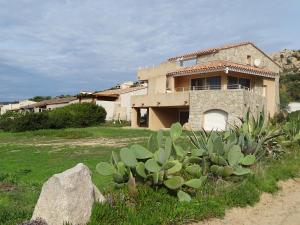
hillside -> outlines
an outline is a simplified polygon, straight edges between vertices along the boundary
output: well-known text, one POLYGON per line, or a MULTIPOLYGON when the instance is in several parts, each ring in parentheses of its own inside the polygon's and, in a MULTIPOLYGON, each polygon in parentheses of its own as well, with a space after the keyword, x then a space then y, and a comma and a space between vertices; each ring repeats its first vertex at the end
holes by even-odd
POLYGON ((284 72, 300 72, 300 50, 294 50, 284 49, 284 50, 270 54, 271 58, 283 67, 284 72))
POLYGON ((286 108, 290 101, 291 102, 300 102, 300 50, 294 50, 284 49, 284 50, 270 54, 270 57, 275 61, 282 66, 283 70, 282 77, 281 75, 280 82, 280 102, 281 108, 286 108))

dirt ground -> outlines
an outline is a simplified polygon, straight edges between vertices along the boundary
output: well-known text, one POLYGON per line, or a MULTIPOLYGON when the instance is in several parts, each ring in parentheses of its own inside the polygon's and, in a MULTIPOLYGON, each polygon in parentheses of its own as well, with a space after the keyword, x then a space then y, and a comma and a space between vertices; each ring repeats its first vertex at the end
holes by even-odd
POLYGON ((141 142, 146 139, 140 137, 136 138, 105 138, 102 137, 98 138, 86 138, 74 140, 75 139, 61 139, 46 141, 41 141, 30 143, 27 145, 44 146, 63 146, 67 145, 74 146, 99 146, 97 145, 112 147, 122 147, 126 146, 131 143, 141 142))
POLYGON ((277 194, 273 195, 264 193, 262 194, 260 202, 253 207, 239 208, 234 208, 227 211, 225 217, 222 219, 213 219, 197 223, 191 225, 300 225, 300 179, 293 180, 291 179, 284 182, 280 182, 279 185, 281 189, 277 194))

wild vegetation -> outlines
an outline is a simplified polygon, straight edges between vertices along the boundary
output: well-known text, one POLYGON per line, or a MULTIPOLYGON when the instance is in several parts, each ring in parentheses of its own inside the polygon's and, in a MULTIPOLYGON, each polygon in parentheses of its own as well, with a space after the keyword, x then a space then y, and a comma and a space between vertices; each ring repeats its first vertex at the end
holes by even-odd
POLYGON ((241 126, 235 126, 224 132, 213 132, 208 133, 204 131, 198 133, 192 132, 189 137, 193 148, 182 148, 176 141, 182 136, 182 128, 179 123, 173 124, 170 130, 170 135, 165 138, 163 136, 163 132, 159 131, 156 136, 152 135, 149 139, 147 148, 140 145, 133 145, 129 148, 123 148, 120 152, 120 157, 113 151, 110 163, 102 162, 97 165, 97 170, 101 175, 112 176, 118 187, 122 184, 127 183, 129 192, 133 194, 137 193, 136 186, 136 181, 153 186, 163 186, 177 193, 179 201, 191 201, 191 194, 195 193, 195 189, 200 189, 207 178, 221 178, 225 179, 235 176, 243 176, 251 173, 250 167, 256 162, 263 159, 268 156, 275 157, 280 153, 278 145, 275 138, 281 135, 281 133, 267 127, 264 111, 260 113, 257 119, 248 111, 244 118, 241 121, 241 126))
POLYGON ((106 112, 104 108, 90 103, 84 103, 80 104, 74 104, 52 110, 53 111, 46 111, 39 113, 35 113, 31 112, 23 113, 8 112, 1 116, 0 117, 0 129, 7 131, 17 131, 17 132, 30 130, 49 129, 59 129, 71 127, 85 127, 99 125, 105 122, 106 112))
POLYGON ((285 73, 287 74, 283 74, 280 78, 280 96, 281 108, 286 108, 289 102, 294 102, 292 101, 299 102, 300 100, 300 73, 285 73))
POLYGON ((290 139, 298 134, 299 130, 290 127, 299 124, 299 120, 286 125, 298 118, 294 112, 280 123, 267 124, 262 116, 255 120, 249 113, 242 121, 242 127, 233 127, 227 132, 192 132, 182 131, 178 124, 174 125, 170 131, 154 133, 146 130, 138 130, 102 127, 74 128, 55 130, 40 130, 14 133, 8 132, 0 132, 0 223, 5 225, 18 224, 30 218, 42 186, 43 182, 55 173, 61 172, 73 166, 79 162, 85 163, 93 171, 93 181, 107 197, 107 205, 95 204, 89 225, 104 224, 116 224, 116 217, 119 224, 182 224, 211 217, 221 217, 229 207, 252 205, 258 201, 261 192, 268 192, 273 193, 277 190, 276 181, 300 176, 300 151, 298 139, 290 139), (117 145, 105 146, 104 142, 97 145, 70 145, 66 140, 73 142, 79 139, 86 143, 93 139, 105 137, 117 145), (122 149, 117 144, 124 138, 139 138, 132 141, 127 141, 122 149), (97 171, 106 171, 110 176, 99 175, 97 171), (43 145, 51 141, 52 145, 43 145), (54 145, 60 141, 61 145, 54 145), (145 139, 150 135, 150 140, 145 139))

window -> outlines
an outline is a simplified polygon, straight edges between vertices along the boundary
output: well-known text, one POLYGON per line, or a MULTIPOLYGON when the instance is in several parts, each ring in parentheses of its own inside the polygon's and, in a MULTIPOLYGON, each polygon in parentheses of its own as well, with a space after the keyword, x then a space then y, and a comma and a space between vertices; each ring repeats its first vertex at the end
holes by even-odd
POLYGON ((195 79, 191 79, 191 86, 192 88, 190 89, 195 90, 201 90, 205 89, 205 78, 197 78, 195 79))
POLYGON ((250 79, 243 78, 239 78, 239 84, 243 87, 241 88, 246 88, 250 89, 250 79))
POLYGON ((250 89, 251 85, 251 83, 250 79, 245 78, 241 78, 230 76, 228 76, 227 90, 228 89, 234 89, 245 88, 250 89))
POLYGON ((251 65, 252 61, 251 57, 252 59, 251 55, 247 55, 247 64, 250 65, 251 65))
POLYGON ((219 76, 213 76, 215 77, 210 77, 206 78, 206 80, 207 88, 210 89, 214 90, 215 89, 221 89, 221 77, 219 76))
POLYGON ((212 76, 214 77, 202 78, 191 79, 191 90, 205 90, 207 89, 212 90, 217 89, 221 89, 221 77, 219 76, 212 76))
POLYGON ((228 76, 227 90, 228 89, 234 89, 238 88, 238 77, 228 76))

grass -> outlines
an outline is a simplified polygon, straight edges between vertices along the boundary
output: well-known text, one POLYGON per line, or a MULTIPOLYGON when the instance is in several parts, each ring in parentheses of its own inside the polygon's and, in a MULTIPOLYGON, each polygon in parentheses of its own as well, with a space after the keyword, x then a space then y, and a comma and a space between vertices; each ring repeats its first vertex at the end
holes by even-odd
POLYGON ((258 165, 254 168, 255 174, 242 181, 234 182, 221 180, 207 184, 200 192, 196 193, 191 203, 179 203, 176 197, 162 188, 157 190, 140 185, 138 196, 134 199, 130 198, 125 190, 113 191, 108 177, 103 177, 95 172, 95 167, 98 162, 107 160, 112 150, 118 150, 118 148, 102 146, 73 146, 69 145, 55 146, 39 146, 27 144, 32 142, 37 143, 44 140, 68 139, 72 140, 105 137, 113 139, 129 137, 144 137, 149 135, 151 131, 99 127, 58 130, 47 130, 18 133, 8 133, 0 132, 0 225, 12 225, 30 219, 35 204, 37 200, 43 183, 52 175, 63 171, 75 165, 79 162, 83 162, 91 169, 93 182, 110 198, 113 205, 107 204, 103 205, 95 204, 89 225, 108 224, 121 224, 126 225, 149 224, 182 224, 211 217, 222 217, 226 209, 231 207, 252 205, 259 201, 261 192, 275 193, 278 189, 276 181, 297 177, 300 169, 300 149, 297 145, 278 161, 272 160, 258 165))
POLYGON ((54 141, 58 139, 66 139, 75 140, 82 139, 83 141, 89 138, 105 137, 115 139, 129 137, 144 137, 149 135, 150 131, 118 128, 100 127, 92 127, 88 128, 75 128, 59 130, 44 130, 16 133, 0 132, 0 225, 9 225, 19 223, 30 218, 35 204, 37 200, 43 183, 52 175, 63 171, 74 166, 79 162, 83 162, 90 168, 93 173, 93 181, 102 191, 109 187, 110 183, 107 177, 102 177, 95 172, 95 167, 98 162, 107 160, 112 150, 118 150, 117 148, 98 145, 99 146, 73 146, 69 145, 51 146, 40 146, 34 145, 46 140, 49 141, 54 141))

